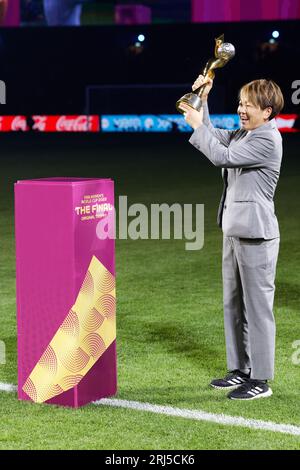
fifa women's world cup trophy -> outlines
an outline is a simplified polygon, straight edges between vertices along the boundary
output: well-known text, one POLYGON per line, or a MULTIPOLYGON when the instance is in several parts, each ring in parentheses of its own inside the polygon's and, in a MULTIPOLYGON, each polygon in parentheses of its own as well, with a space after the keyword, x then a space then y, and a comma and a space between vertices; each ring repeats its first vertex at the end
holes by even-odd
MULTIPOLYGON (((235 52, 235 47, 230 43, 224 43, 224 34, 215 39, 215 57, 211 58, 207 63, 202 73, 204 80, 207 76, 213 79, 215 75, 214 69, 224 67, 230 59, 234 58, 235 52)), ((202 95, 206 85, 205 83, 192 92, 186 94, 179 99, 176 103, 176 107, 179 112, 182 113, 185 112, 178 107, 182 102, 199 111, 201 107, 201 101, 202 95)))

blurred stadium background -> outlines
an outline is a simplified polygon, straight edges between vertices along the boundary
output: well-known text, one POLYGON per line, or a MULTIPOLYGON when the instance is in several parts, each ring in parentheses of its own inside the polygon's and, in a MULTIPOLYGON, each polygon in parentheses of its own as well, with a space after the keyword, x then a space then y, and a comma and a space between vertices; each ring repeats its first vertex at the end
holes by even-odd
MULTIPOLYGON (((205 411, 300 426, 299 405, 299 365, 292 361, 294 341, 300 340, 299 319, 300 282, 299 269, 299 153, 299 58, 300 1, 236 0, 174 0, 133 1, 1 0, 0 5, 0 77, 7 92, 0 109, 0 154, 1 174, 0 197, 0 339, 6 343, 7 364, 0 364, 0 383, 16 384, 16 348, 13 184, 17 179, 52 176, 93 176, 114 178, 117 195, 127 195, 130 203, 205 203, 205 246, 200 252, 186 252, 182 240, 117 240, 119 398, 205 411), (212 54, 214 39, 221 34, 236 46, 236 56, 216 77, 210 100, 210 110, 218 127, 238 127, 236 112, 238 90, 245 82, 262 77, 275 79, 282 88, 286 103, 278 124, 283 134, 285 152, 281 177, 275 201, 281 229, 281 252, 278 267, 275 313, 277 318, 277 367, 273 399, 248 405, 230 402, 206 387, 209 380, 225 369, 223 335, 221 265, 221 236, 215 221, 222 184, 219 172, 188 144, 189 129, 175 110, 175 102, 190 86, 212 54)), ((16 395, 0 392, 0 448, 7 449, 282 449, 300 449, 299 436, 206 423, 127 410, 89 406, 77 411, 17 402, 16 395)))

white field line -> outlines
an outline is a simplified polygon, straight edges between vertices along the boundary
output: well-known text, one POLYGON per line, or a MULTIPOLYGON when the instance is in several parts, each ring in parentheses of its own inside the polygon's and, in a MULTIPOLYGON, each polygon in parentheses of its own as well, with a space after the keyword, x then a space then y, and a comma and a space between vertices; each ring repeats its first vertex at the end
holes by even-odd
POLYGON ((0 382, 0 391, 9 392, 15 392, 17 391, 17 387, 14 385, 0 382))
MULTIPOLYGON (((168 406, 164 406, 125 400, 115 399, 103 399, 92 403, 95 405, 123 408, 169 416, 195 420, 198 421, 204 421, 222 425, 236 426, 249 428, 255 430, 262 430, 286 434, 300 436, 300 427, 298 426, 287 424, 282 424, 259 420, 249 419, 241 417, 235 417, 227 415, 211 413, 199 410, 194 410, 182 409, 168 406)), ((9 392, 14 392, 18 389, 15 385, 0 382, 0 391, 9 392)))
POLYGON ((211 422, 222 425, 238 426, 258 430, 264 430, 286 434, 300 436, 300 427, 287 424, 280 424, 264 421, 231 416, 222 414, 216 414, 198 410, 192 410, 176 408, 168 406, 164 406, 138 402, 115 399, 103 399, 93 403, 96 405, 100 405, 118 407, 143 411, 188 419, 211 422))

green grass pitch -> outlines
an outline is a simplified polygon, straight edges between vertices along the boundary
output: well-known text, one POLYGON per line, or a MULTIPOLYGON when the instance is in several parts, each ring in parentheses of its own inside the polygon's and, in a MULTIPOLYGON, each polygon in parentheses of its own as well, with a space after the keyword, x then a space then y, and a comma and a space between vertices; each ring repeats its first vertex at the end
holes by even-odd
MULTIPOLYGON (((274 394, 271 398, 242 403, 228 400, 225 393, 208 388, 209 381, 226 370, 222 307, 221 253, 222 235, 216 224, 216 211, 222 188, 220 171, 188 143, 188 137, 121 136, 117 138, 86 136, 33 136, 4 136, 1 143, 0 232, 1 257, 0 262, 0 339, 6 343, 8 363, 0 366, 0 382, 17 384, 14 227, 13 208, 13 183, 18 179, 52 176, 85 176, 110 177, 115 180, 116 196, 128 195, 128 203, 200 203, 205 204, 205 243, 201 251, 185 251, 182 240, 116 240, 117 299, 118 398, 256 419, 300 426, 299 399, 300 366, 292 362, 293 342, 300 339, 300 255, 299 246, 300 224, 299 209, 300 157, 299 152, 300 136, 290 135, 284 137, 285 151, 281 176, 275 199, 281 231, 281 245, 277 273, 275 312, 277 322, 276 377, 271 385, 274 394)), ((91 405, 75 410, 18 401, 15 393, 0 392, 0 449, 284 449, 300 449, 300 437, 153 414, 144 412, 91 405)))

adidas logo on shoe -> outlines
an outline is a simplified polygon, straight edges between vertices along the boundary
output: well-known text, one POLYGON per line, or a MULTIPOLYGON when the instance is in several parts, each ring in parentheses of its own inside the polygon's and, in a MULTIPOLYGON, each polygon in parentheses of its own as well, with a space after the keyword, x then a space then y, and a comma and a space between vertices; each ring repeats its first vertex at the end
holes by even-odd
POLYGON ((249 374, 246 374, 238 370, 236 370, 227 374, 224 378, 212 380, 210 384, 213 388, 220 389, 224 389, 231 390, 235 389, 243 384, 249 380, 249 374))
POLYGON ((239 400, 251 400, 260 398, 264 398, 268 397, 272 395, 272 390, 265 381, 262 381, 250 379, 248 382, 242 385, 235 390, 231 391, 228 395, 228 399, 239 400))

